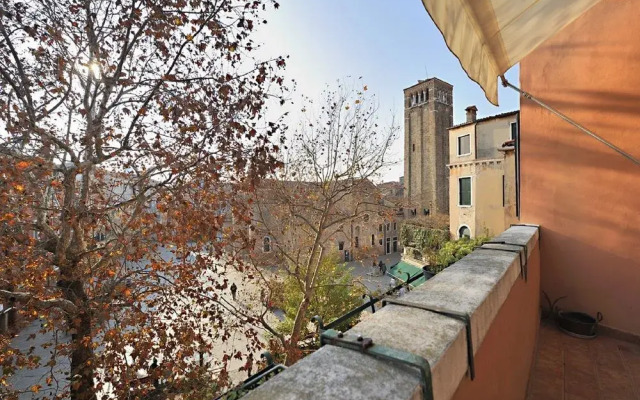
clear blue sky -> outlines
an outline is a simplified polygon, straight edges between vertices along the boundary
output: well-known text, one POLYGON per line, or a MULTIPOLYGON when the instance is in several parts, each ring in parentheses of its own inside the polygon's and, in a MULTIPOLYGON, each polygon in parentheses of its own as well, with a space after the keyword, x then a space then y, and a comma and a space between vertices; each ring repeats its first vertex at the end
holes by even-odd
MULTIPOLYGON (((468 78, 455 57, 447 48, 443 38, 425 10, 420 0, 280 0, 280 9, 267 13, 268 25, 260 29, 258 40, 264 44, 263 51, 270 55, 285 54, 290 56, 286 74, 297 81, 297 91, 313 98, 318 98, 325 84, 350 76, 363 77, 363 81, 377 97, 385 119, 394 114, 401 127, 401 134, 394 147, 392 156, 400 162, 384 174, 384 180, 397 180, 403 173, 402 159, 403 149, 403 89, 414 84, 417 80, 435 76, 454 85, 454 123, 464 122, 465 108, 470 105, 477 105, 479 118, 520 108, 518 96, 511 90, 500 87, 499 95, 500 107, 496 107, 488 102, 479 86, 468 78)), ((505 75, 512 82, 517 82, 519 71, 517 65, 505 75)))

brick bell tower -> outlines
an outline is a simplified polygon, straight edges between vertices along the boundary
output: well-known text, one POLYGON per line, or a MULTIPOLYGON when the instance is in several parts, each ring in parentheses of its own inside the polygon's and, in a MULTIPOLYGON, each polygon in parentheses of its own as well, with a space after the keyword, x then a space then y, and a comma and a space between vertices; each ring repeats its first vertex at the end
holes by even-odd
POLYGON ((449 150, 448 129, 453 123, 453 85, 434 77, 425 80, 421 80, 416 84, 404 90, 404 173, 405 197, 408 203, 405 214, 409 218, 419 216, 449 213, 449 187, 448 176, 449 150))

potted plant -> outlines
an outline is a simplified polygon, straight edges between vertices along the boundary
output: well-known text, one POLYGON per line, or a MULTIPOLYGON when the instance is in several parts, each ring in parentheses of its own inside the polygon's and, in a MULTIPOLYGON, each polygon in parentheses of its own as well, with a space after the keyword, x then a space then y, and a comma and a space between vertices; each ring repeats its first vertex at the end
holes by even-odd
POLYGON ((546 293, 542 292, 547 301, 549 308, 546 313, 546 317, 553 317, 559 329, 572 336, 582 338, 595 338, 597 335, 597 329, 599 322, 603 320, 603 315, 599 312, 597 312, 596 317, 583 312, 575 311, 565 311, 560 309, 557 305, 558 302, 566 297, 565 295, 552 302, 546 293))

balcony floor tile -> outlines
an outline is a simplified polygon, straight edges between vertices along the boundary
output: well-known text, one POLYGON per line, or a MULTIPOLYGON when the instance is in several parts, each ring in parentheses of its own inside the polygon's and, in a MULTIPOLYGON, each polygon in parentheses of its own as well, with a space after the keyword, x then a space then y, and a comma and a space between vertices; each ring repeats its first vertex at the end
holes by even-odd
POLYGON ((535 364, 531 374, 527 400, 569 400, 573 399, 590 400, 640 400, 640 345, 615 339, 607 336, 600 336, 591 340, 575 338, 563 333, 550 323, 543 323, 540 328, 538 347, 535 364))

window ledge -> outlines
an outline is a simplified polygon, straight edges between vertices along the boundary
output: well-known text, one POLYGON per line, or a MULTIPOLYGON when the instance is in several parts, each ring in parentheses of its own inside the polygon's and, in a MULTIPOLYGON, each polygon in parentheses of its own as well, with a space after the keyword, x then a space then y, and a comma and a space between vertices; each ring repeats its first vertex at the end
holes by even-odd
MULTIPOLYGON (((421 395, 419 375, 416 370, 391 364, 354 351, 327 345, 249 393, 245 399, 354 399, 420 399, 421 395)), ((440 307, 470 315, 474 355, 478 351, 494 319, 520 275, 519 254, 500 250, 519 250, 519 246, 485 243, 484 247, 496 250, 476 250, 403 297, 402 300, 432 307, 440 307)), ((375 344, 411 352, 428 360, 431 367, 434 400, 447 400, 451 398, 467 372, 467 347, 464 323, 424 310, 393 305, 388 305, 379 311, 368 316, 347 333, 372 338, 375 344)), ((527 246, 527 260, 539 239, 538 228, 534 226, 513 226, 494 239, 527 246)))

